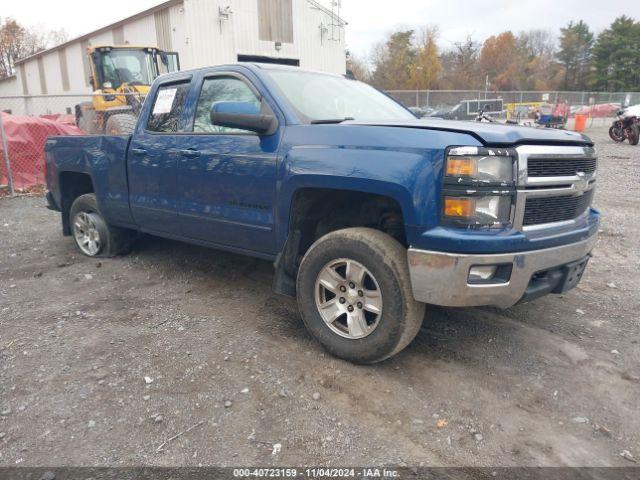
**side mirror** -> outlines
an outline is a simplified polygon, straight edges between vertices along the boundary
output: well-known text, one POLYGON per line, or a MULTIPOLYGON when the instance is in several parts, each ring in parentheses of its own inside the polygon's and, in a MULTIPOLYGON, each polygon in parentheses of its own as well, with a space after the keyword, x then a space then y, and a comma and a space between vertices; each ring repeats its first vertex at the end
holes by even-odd
POLYGON ((224 102, 213 102, 210 113, 210 121, 214 125, 251 131, 263 135, 269 135, 274 133, 277 128, 277 121, 274 115, 269 115, 261 114, 259 106, 252 102, 224 102))

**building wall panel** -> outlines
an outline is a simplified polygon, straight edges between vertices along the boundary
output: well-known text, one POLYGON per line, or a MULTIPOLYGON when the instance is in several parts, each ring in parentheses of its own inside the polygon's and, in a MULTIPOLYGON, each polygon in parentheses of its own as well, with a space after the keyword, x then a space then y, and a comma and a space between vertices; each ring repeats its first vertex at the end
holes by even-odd
POLYGON ((93 90, 88 80, 90 74, 89 61, 86 48, 89 46, 83 42, 75 42, 65 48, 67 61, 70 74, 70 93, 87 93, 93 90))
POLYGON ((62 89, 66 92, 70 90, 70 85, 68 65, 66 54, 66 48, 64 49, 58 50, 59 65, 62 83, 62 89))
POLYGON ((121 45, 125 44, 124 27, 124 26, 120 25, 122 26, 117 27, 112 30, 113 40, 113 44, 116 45, 121 45))
MULTIPOLYGON (((5 96, 22 95, 21 86, 17 76, 13 76, 0 80, 0 97, 5 96)), ((1 103, 0 105, 0 109, 4 109, 1 103)))
POLYGON ((180 55, 181 67, 184 68, 184 62, 188 62, 188 52, 186 40, 185 19, 184 8, 182 4, 171 7, 169 10, 169 17, 171 41, 171 47, 173 51, 178 51, 180 55))
POLYGON ((103 32, 90 36, 89 41, 89 45, 93 46, 113 45, 113 35, 111 30, 103 32))
POLYGON ((48 94, 61 93, 65 92, 63 87, 62 76, 59 59, 57 52, 53 53, 42 57, 43 70, 48 94))
POLYGON ((153 14, 147 16, 136 20, 123 26, 125 43, 137 46, 157 46, 156 27, 153 14))
POLYGON ((24 68, 26 76, 27 89, 30 95, 37 95, 41 94, 40 83, 39 78, 38 67, 38 63, 36 59, 35 59, 24 62, 24 68))

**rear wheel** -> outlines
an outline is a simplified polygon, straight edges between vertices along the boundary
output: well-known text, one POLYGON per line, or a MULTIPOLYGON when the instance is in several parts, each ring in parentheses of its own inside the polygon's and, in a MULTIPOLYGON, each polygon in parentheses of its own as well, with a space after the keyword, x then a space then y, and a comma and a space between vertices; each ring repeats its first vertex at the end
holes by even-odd
POLYGON ((79 250, 84 254, 90 257, 108 257, 129 252, 133 237, 131 231, 109 225, 104 219, 97 206, 95 194, 85 194, 75 199, 70 210, 70 221, 73 237, 79 250))
POLYGON ((305 325, 311 334, 331 353, 341 358, 357 363, 373 363, 381 361, 397 353, 407 346, 419 331, 424 316, 425 305, 415 301, 412 294, 405 248, 397 241, 385 233, 367 228, 350 228, 332 232, 322 237, 311 246, 302 260, 297 277, 297 293, 299 309, 305 325))
POLYGON ((636 145, 639 143, 640 139, 640 126, 636 123, 632 125, 627 129, 627 137, 631 145, 636 145))
POLYGON ((130 114, 114 114, 109 117, 106 123, 105 132, 108 135, 127 135, 132 134, 135 128, 137 120, 135 116, 130 114))

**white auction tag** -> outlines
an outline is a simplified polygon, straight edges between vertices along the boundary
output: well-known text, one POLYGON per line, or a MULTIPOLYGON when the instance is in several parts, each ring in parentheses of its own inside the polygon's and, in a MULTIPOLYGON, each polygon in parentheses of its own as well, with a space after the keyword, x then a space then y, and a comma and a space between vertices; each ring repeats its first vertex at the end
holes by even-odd
POLYGON ((170 113, 172 108, 173 103, 177 92, 177 88, 171 88, 169 89, 165 89, 158 92, 154 106, 153 115, 170 113))

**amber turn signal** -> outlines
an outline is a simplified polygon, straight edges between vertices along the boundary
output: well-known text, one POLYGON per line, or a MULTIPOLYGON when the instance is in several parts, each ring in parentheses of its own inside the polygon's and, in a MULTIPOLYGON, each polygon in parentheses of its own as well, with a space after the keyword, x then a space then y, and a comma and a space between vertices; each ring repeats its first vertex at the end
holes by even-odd
POLYGON ((449 157, 447 161, 446 172, 446 176, 463 177, 475 177, 478 172, 477 158, 463 157, 458 158, 454 157, 449 157))
POLYGON ((445 197, 444 202, 444 215, 449 217, 466 218, 471 218, 475 213, 475 199, 467 197, 445 197))

